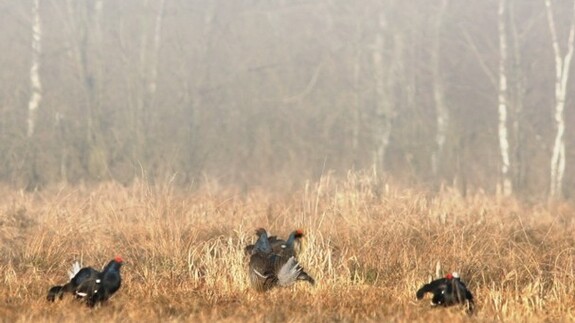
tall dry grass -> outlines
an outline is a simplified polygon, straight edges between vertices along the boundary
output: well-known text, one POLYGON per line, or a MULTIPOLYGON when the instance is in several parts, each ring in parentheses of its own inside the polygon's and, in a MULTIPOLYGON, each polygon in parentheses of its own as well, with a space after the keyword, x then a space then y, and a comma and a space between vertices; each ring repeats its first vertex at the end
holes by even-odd
POLYGON ((292 195, 279 197, 265 192, 253 192, 241 195, 209 186, 196 192, 182 192, 168 185, 149 186, 139 182, 128 188, 113 184, 104 184, 94 188, 70 187, 27 193, 4 190, 0 197, 0 273, 3 280, 0 290, 0 317, 9 322, 66 321, 292 321, 495 321, 573 321, 575 304, 574 259, 575 255, 574 210, 569 204, 527 205, 511 199, 497 199, 479 193, 465 198, 450 190, 434 194, 393 187, 364 174, 350 173, 345 180, 336 180, 329 175, 292 195), (318 283, 314 288, 305 283, 263 294, 249 289, 243 247, 255 239, 253 229, 264 226, 270 231, 284 236, 296 228, 304 228, 306 234, 300 256, 301 262, 318 283), (44 298, 49 287, 66 281, 71 262, 80 258, 85 265, 102 266, 117 253, 125 259, 123 286, 107 305, 92 310, 81 306, 69 297, 60 302, 48 303, 44 298), (415 302, 415 292, 434 272, 438 260, 446 271, 459 271, 477 298, 477 313, 470 318, 460 308, 430 309, 428 300, 415 302))

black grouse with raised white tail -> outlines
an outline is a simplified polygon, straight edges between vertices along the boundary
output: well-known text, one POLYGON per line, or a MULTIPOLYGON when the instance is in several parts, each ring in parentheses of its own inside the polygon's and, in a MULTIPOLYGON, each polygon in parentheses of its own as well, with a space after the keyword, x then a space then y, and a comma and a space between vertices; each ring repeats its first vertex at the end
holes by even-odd
POLYGON ((57 298, 61 299, 65 293, 70 293, 75 295, 75 297, 85 301, 88 306, 92 307, 99 303, 107 301, 121 286, 121 278, 120 271, 123 261, 121 257, 117 256, 112 260, 103 268, 101 272, 91 267, 79 268, 82 266, 77 262, 74 263, 72 269, 69 273, 70 281, 63 285, 53 286, 49 291, 47 297, 47 301, 53 301, 57 298))
POLYGON ((257 229, 258 239, 251 249, 251 253, 249 265, 249 274, 250 282, 253 288, 258 291, 266 291, 276 286, 287 286, 292 284, 299 280, 303 280, 308 281, 311 285, 315 284, 315 280, 305 272, 303 268, 298 262, 295 257, 282 254, 285 248, 281 248, 279 253, 274 252, 266 231, 262 229, 257 229))
POLYGON ((422 300, 426 293, 430 293, 433 295, 431 301, 431 306, 442 306, 446 307, 458 304, 465 304, 469 313, 472 313, 474 309, 474 301, 473 294, 468 290, 466 285, 462 282, 458 273, 454 271, 453 273, 449 273, 443 278, 437 279, 425 285, 417 291, 416 296, 418 300, 422 300))

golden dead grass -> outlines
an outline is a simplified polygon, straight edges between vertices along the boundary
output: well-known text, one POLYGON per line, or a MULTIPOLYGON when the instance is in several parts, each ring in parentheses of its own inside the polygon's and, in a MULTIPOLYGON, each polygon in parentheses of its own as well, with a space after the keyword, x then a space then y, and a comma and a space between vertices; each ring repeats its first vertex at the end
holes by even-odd
POLYGON ((480 194, 465 198, 449 190, 433 195, 406 189, 396 189, 361 174, 349 174, 346 180, 335 180, 328 176, 291 196, 279 197, 263 192, 241 195, 207 188, 198 192, 184 193, 167 185, 150 187, 139 182, 128 188, 113 184, 104 184, 92 189, 68 188, 32 193, 4 191, 0 199, 0 276, 3 280, 0 290, 0 317, 9 322, 66 321, 288 321, 292 322, 323 321, 575 321, 574 236, 574 209, 569 205, 524 205, 512 199, 500 200, 480 194), (263 294, 249 290, 243 247, 254 240, 253 229, 264 226, 274 234, 285 236, 296 227, 306 230, 300 261, 318 283, 314 288, 305 283, 263 294), (122 289, 104 307, 89 309, 76 303, 71 297, 52 304, 44 300, 48 287, 66 282, 69 265, 78 258, 86 265, 101 266, 119 253, 125 260, 122 289), (415 302, 415 291, 430 278, 439 259, 446 271, 459 271, 477 298, 477 314, 469 318, 460 308, 431 309, 427 300, 415 302))

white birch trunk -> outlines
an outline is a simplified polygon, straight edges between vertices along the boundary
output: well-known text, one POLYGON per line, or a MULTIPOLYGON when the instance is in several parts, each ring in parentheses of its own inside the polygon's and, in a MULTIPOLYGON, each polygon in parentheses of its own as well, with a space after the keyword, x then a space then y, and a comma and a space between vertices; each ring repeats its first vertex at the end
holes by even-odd
POLYGON ((499 72, 498 110, 499 118, 498 132, 501 157, 502 192, 504 196, 509 196, 512 192, 512 184, 510 176, 510 170, 509 145, 507 123, 508 98, 507 65, 507 52, 506 21, 505 14, 506 0, 499 0, 498 17, 499 49, 500 49, 499 72))
POLYGON ((31 90, 31 94, 28 105, 27 130, 27 136, 32 137, 35 131, 37 111, 40 105, 42 98, 42 86, 39 74, 42 32, 39 9, 39 0, 33 0, 32 17, 32 42, 31 46, 32 52, 30 74, 31 90))
POLYGON ((566 98, 566 91, 570 66, 573 54, 575 34, 575 0, 573 3, 573 13, 567 45, 567 53, 562 58, 561 50, 559 45, 551 0, 545 0, 546 12, 548 24, 550 30, 555 62, 555 122, 557 130, 554 142, 551 159, 550 172, 550 197, 557 198, 562 196, 562 185, 565 168, 565 147, 564 136, 565 130, 564 109, 566 98))
POLYGON ((444 14, 448 4, 448 0, 443 0, 441 4, 436 18, 434 30, 432 53, 431 55, 433 96, 436 109, 436 146, 431 157, 432 175, 437 176, 447 134, 447 131, 449 123, 449 111, 445 101, 443 81, 441 76, 440 69, 441 27, 443 23, 444 14))

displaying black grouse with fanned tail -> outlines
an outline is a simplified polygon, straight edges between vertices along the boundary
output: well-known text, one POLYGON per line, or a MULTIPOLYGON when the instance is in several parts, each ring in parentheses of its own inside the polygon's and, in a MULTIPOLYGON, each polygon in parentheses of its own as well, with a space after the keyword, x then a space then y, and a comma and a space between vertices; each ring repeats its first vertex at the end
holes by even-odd
POLYGON ((259 236, 257 242, 252 246, 249 267, 249 274, 250 282, 253 288, 258 291, 266 291, 276 286, 288 286, 299 280, 304 280, 315 285, 314 279, 306 273, 298 262, 295 257, 282 255, 281 253, 275 253, 269 240, 265 230, 259 229, 257 232, 259 236))
POLYGON ((123 261, 121 257, 117 256, 106 265, 101 272, 91 267, 80 268, 80 264, 75 262, 70 273, 70 280, 67 284, 60 286, 53 286, 49 291, 47 297, 47 301, 53 301, 57 298, 61 299, 65 293, 72 293, 77 298, 84 300, 88 306, 94 306, 99 303, 107 301, 121 286, 121 278, 120 271, 123 261))
POLYGON ((465 284, 461 280, 458 273, 454 272, 446 275, 444 278, 437 279, 425 285, 417 291, 416 296, 418 300, 422 300, 426 293, 430 293, 433 295, 431 301, 431 306, 442 306, 446 307, 458 304, 465 304, 467 308, 468 313, 472 313, 474 309, 474 301, 472 293, 467 288, 465 284))

